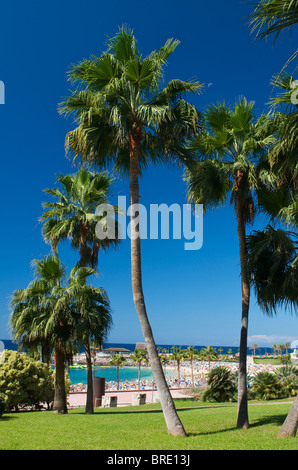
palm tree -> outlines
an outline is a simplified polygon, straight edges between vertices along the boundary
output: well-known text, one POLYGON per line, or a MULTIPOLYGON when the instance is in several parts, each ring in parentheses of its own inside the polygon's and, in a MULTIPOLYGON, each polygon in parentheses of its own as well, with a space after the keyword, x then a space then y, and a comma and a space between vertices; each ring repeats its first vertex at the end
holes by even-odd
POLYGON ((93 382, 92 361, 91 344, 96 343, 102 343, 107 337, 112 325, 112 320, 109 302, 106 292, 101 288, 95 287, 87 283, 88 278, 96 273, 94 269, 83 267, 74 267, 71 272, 68 285, 65 291, 65 302, 70 306, 71 310, 80 316, 77 329, 77 340, 79 344, 83 344, 85 349, 87 369, 87 393, 85 414, 92 414, 94 410, 93 405, 93 382))
MULTIPOLYGON (((107 173, 98 173, 89 172, 84 169, 80 169, 76 174, 66 175, 60 175, 56 178, 60 188, 48 189, 43 191, 53 197, 55 201, 43 203, 45 210, 40 219, 43 224, 43 234, 46 241, 51 243, 54 250, 57 248, 59 242, 67 239, 71 239, 71 244, 74 249, 79 249, 80 255, 79 265, 83 267, 90 266, 94 268, 98 265, 98 257, 99 249, 106 250, 112 246, 117 246, 119 240, 115 232, 115 237, 99 240, 96 236, 96 227, 97 223, 105 223, 103 217, 96 214, 96 208, 101 204, 109 204, 110 187, 113 180, 107 173)), ((119 209, 115 207, 116 212, 119 209)), ((116 230, 118 226, 116 223, 116 230)))
POLYGON ((251 348, 249 348, 253 350, 253 354, 255 357, 256 353, 256 349, 258 348, 258 345, 257 344, 253 344, 251 348))
POLYGON ((191 369, 192 385, 194 385, 194 381, 193 366, 193 360, 197 359, 199 358, 199 354, 197 350, 194 346, 189 346, 186 351, 185 354, 185 358, 186 360, 190 360, 191 369))
POLYGON ((211 346, 207 346, 200 351, 200 356, 204 359, 208 360, 208 368, 210 371, 210 364, 211 360, 216 360, 218 357, 218 355, 215 349, 211 346))
POLYGON ((224 104, 214 105, 209 106, 205 114, 206 128, 204 132, 193 141, 192 148, 199 153, 196 162, 186 170, 186 179, 190 201, 197 204, 203 204, 205 210, 219 207, 225 203, 229 195, 236 211, 237 228, 239 244, 241 275, 242 307, 239 370, 237 428, 245 428, 249 427, 247 404, 247 394, 246 371, 248 320, 250 296, 250 287, 247 264, 246 233, 246 226, 254 221, 255 211, 253 193, 256 188, 258 179, 255 163, 258 159, 259 155, 272 141, 271 136, 264 136, 260 129, 266 119, 262 117, 256 122, 253 113, 254 102, 248 103, 245 98, 240 98, 236 103, 233 110, 224 104))
POLYGON ((285 345, 286 353, 287 355, 288 353, 289 348, 291 348, 291 343, 289 342, 285 342, 284 347, 285 345))
POLYGON ((118 353, 113 355, 111 361, 110 360, 110 365, 118 366, 117 367, 117 390, 119 390, 119 368, 123 366, 126 361, 125 357, 120 353, 118 353))
POLYGON ((63 288, 61 285, 65 275, 65 269, 56 253, 47 256, 40 260, 35 259, 32 263, 35 269, 34 275, 35 277, 26 289, 16 291, 13 295, 11 321, 14 337, 19 340, 24 344, 30 344, 39 341, 53 347, 55 362, 55 393, 53 406, 53 410, 60 414, 67 414, 67 409, 65 387, 65 361, 71 357, 74 349, 74 328, 75 318, 71 316, 70 308, 65 308, 63 301, 63 288))
POLYGON ((171 360, 176 361, 177 365, 178 381, 178 386, 180 389, 180 369, 181 361, 185 359, 185 351, 180 348, 182 347, 175 347, 174 345, 171 349, 170 361, 171 360))
POLYGON ((278 344, 278 350, 280 354, 281 357, 282 355, 282 353, 284 349, 285 349, 284 344, 280 343, 282 344, 278 344))
MULTIPOLYGON (((263 231, 255 232, 248 238, 248 244, 249 264, 252 282, 256 291, 258 303, 267 315, 271 315, 277 311, 277 307, 285 307, 297 313, 298 301, 298 237, 297 233, 298 221, 298 205, 297 180, 298 168, 297 157, 298 141, 297 137, 298 121, 297 105, 291 103, 290 89, 293 78, 288 75, 281 75, 276 82, 283 92, 272 99, 274 114, 269 124, 273 126, 276 136, 276 140, 268 155, 271 166, 271 177, 273 182, 260 200, 263 213, 270 217, 270 223, 279 224, 281 228, 274 228, 269 224, 263 231)), ((283 425, 279 434, 280 438, 296 435, 298 420, 298 396, 297 396, 283 425)), ((278 350, 278 346, 273 344, 274 352, 278 350)))
POLYGON ((163 351, 163 353, 159 354, 159 358, 162 365, 162 366, 166 366, 169 362, 169 358, 167 353, 166 355, 163 351))
POLYGON ((202 88, 197 82, 172 80, 161 90, 161 86, 166 61, 178 45, 178 41, 168 40, 160 50, 143 57, 138 50, 133 32, 120 27, 119 33, 108 42, 108 50, 99 57, 93 57, 72 67, 69 76, 73 82, 79 82, 82 89, 76 91, 60 105, 60 110, 67 115, 73 113, 78 123, 78 127, 67 135, 66 141, 67 151, 82 162, 96 165, 102 168, 111 165, 121 174, 129 174, 130 180, 131 224, 131 257, 133 297, 145 340, 151 366, 159 394, 164 415, 169 432, 174 435, 187 435, 176 412, 172 398, 163 373, 146 309, 142 283, 140 228, 138 221, 139 210, 139 175, 150 162, 156 163, 168 160, 188 163, 190 152, 185 149, 185 142, 200 130, 200 117, 195 107, 182 98, 188 92, 196 93, 202 88))
POLYGON ((138 386, 140 390, 140 386, 141 368, 141 363, 143 362, 148 363, 148 355, 146 350, 142 349, 136 348, 134 352, 132 353, 130 357, 132 361, 138 364, 138 386))
POLYGON ((275 343, 273 344, 272 344, 271 348, 273 349, 274 353, 274 358, 276 353, 276 352, 278 349, 278 347, 276 343, 275 343))

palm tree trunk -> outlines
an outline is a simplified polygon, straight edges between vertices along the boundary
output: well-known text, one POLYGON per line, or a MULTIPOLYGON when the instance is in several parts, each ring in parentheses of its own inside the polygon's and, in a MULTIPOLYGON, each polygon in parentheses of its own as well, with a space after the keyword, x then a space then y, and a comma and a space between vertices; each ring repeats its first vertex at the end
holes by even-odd
POLYGON ((119 364, 117 364, 117 390, 119 390, 119 364))
POLYGON ((298 394, 291 407, 287 417, 283 424, 283 425, 278 435, 278 437, 284 438, 285 437, 295 437, 297 432, 298 424, 298 394))
POLYGON ((80 229, 80 263, 81 267, 86 267, 87 263, 87 241, 88 225, 85 223, 81 222, 80 229))
POLYGON ((66 392, 65 389, 65 356, 63 352, 58 348, 56 348, 55 353, 55 390, 53 407, 53 411, 59 414, 67 414, 66 392))
POLYGON ((238 405, 237 428, 247 429, 249 427, 247 397, 247 345, 248 323, 248 319, 250 295, 250 288, 247 267, 247 257, 246 240, 245 225, 243 217, 243 202, 238 196, 236 199, 236 207, 237 223, 239 246, 240 255, 241 277, 242 299, 242 314, 241 323, 240 346, 239 366, 238 387, 238 405))
MULTIPOLYGON (((141 249, 140 234, 134 220, 137 215, 136 210, 131 215, 131 259, 132 281, 132 287, 134 303, 137 311, 147 348, 150 363, 157 388, 164 416, 169 433, 175 436, 186 436, 183 426, 177 414, 171 394, 169 390, 159 358, 150 323, 147 315, 142 285, 141 258, 141 249)), ((139 172, 138 155, 141 138, 141 130, 135 129, 134 135, 130 135, 130 201, 134 208, 138 209, 139 199, 139 189, 138 176, 139 172)))
POLYGON ((85 414, 92 414, 94 413, 93 400, 93 378, 92 365, 92 361, 90 347, 89 341, 85 346, 86 361, 87 367, 87 392, 86 401, 85 414))
POLYGON ((49 366, 50 366, 51 362, 51 354, 50 345, 48 341, 44 341, 41 346, 41 361, 49 366))
POLYGON ((138 376, 138 387, 140 390, 140 380, 141 372, 140 374, 141 370, 141 363, 139 360, 139 364, 138 367, 139 365, 138 376))

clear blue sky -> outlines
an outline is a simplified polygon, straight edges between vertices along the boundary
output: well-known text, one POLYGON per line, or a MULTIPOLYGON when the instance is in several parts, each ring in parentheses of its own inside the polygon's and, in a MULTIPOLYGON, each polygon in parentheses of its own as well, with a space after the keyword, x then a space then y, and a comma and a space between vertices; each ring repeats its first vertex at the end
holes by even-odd
MULTIPOLYGON (((127 24, 134 30, 141 51, 145 54, 162 46, 169 37, 177 38, 182 42, 170 59, 166 78, 197 79, 206 85, 204 95, 191 99, 201 111, 209 103, 224 100, 232 103, 240 94, 255 102, 256 115, 264 111, 271 92, 270 81, 272 75, 278 73, 294 49, 296 36, 285 35, 273 46, 271 41, 256 42, 250 32, 247 17, 251 10, 247 3, 237 0, 205 2, 197 0, 182 3, 175 0, 152 1, 134 0, 108 2, 68 0, 46 2, 17 0, 4 3, 1 8, 0 80, 4 81, 6 89, 6 104, 0 106, 1 142, 1 207, 0 338, 8 339, 9 296, 16 288, 25 288, 32 278, 30 263, 34 257, 41 257, 50 251, 41 238, 41 227, 36 224, 41 214, 44 188, 53 187, 56 173, 68 173, 75 170, 64 156, 64 137, 73 126, 72 120, 59 117, 56 106, 71 88, 65 77, 69 66, 93 54, 98 55, 105 49, 106 37, 114 35, 121 24, 127 24)), ((142 246, 144 291, 149 315, 157 343, 238 346, 241 310, 238 245, 234 212, 227 208, 207 214, 204 219, 204 245, 198 252, 184 251, 182 241, 144 241, 142 246)), ((119 250, 100 256, 99 265, 102 275, 97 282, 108 291, 115 325, 108 341, 132 343, 143 340, 132 298, 130 275, 130 245, 127 239, 119 250)), ((186 190, 180 170, 162 166, 148 169, 141 182, 142 203, 186 203, 186 190)), ((255 342, 260 346, 298 338, 298 319, 282 312, 275 318, 264 317, 252 297, 249 327, 249 343, 255 342)), ((58 250, 64 263, 70 268, 77 262, 78 255, 65 245, 58 250)), ((115 194, 128 195, 128 181, 116 181, 115 194)), ((265 221, 257 221, 261 228, 265 221)))

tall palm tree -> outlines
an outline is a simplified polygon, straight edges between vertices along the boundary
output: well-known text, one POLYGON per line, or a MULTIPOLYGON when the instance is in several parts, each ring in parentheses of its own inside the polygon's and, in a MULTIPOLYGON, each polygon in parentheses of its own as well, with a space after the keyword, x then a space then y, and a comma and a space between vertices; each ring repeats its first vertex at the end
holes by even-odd
POLYGON ((117 390, 119 390, 119 368, 123 366, 126 361, 125 357, 120 353, 118 353, 113 355, 110 361, 110 365, 113 365, 117 367, 117 390))
POLYGON ((132 361, 138 364, 138 386, 140 390, 141 367, 142 362, 148 363, 148 354, 146 350, 142 349, 136 348, 134 352, 132 353, 130 357, 132 361))
POLYGON ((109 302, 106 292, 102 289, 87 283, 88 278, 96 273, 94 269, 83 267, 76 267, 71 270, 68 286, 65 289, 65 302, 79 317, 77 328, 77 342, 84 345, 86 355, 87 373, 87 393, 85 414, 91 414, 94 412, 93 403, 93 383, 92 360, 91 348, 90 344, 94 343, 102 343, 107 337, 112 325, 112 319, 109 302))
POLYGON ((13 295, 12 306, 11 323, 14 337, 19 340, 24 344, 29 344, 39 341, 52 347, 55 358, 55 393, 54 397, 53 410, 61 414, 67 413, 67 408, 65 386, 65 361, 72 356, 74 347, 74 327, 75 319, 71 314, 69 308, 65 308, 63 301, 63 290, 62 283, 65 276, 65 269, 58 257, 56 253, 45 257, 41 260, 34 259, 33 264, 35 269, 34 274, 34 279, 25 290, 18 289, 13 295))
POLYGON ((247 341, 250 288, 247 264, 246 233, 246 226, 253 222, 255 214, 254 191, 257 185, 258 177, 255 164, 258 160, 259 154, 272 140, 270 136, 263 135, 259 130, 265 119, 263 116, 257 121, 253 114, 254 102, 249 102, 244 98, 239 98, 232 110, 226 104, 210 105, 205 113, 206 129, 192 144, 192 148, 198 152, 197 160, 186 172, 186 181, 188 185, 189 198, 194 203, 204 205, 205 211, 223 205, 230 195, 236 214, 240 258, 241 276, 242 304, 238 396, 238 408, 237 427, 246 429, 249 425, 247 406, 246 364, 247 354, 247 341))
MULTIPOLYGON (((256 292, 258 303, 267 315, 271 315, 277 312, 277 307, 284 307, 289 308, 291 312, 298 313, 298 236, 297 232, 298 222, 298 189, 297 180, 298 168, 297 157, 298 141, 297 137, 298 121, 297 105, 292 105, 290 93, 293 78, 285 74, 277 78, 276 84, 282 89, 281 93, 272 99, 274 113, 269 123, 273 128, 276 135, 276 140, 267 156, 271 166, 271 173, 272 184, 259 200, 263 212, 269 217, 270 223, 264 230, 252 233, 248 240, 248 255, 251 280, 256 292), (275 228, 271 224, 279 226, 275 228)), ((298 419, 298 395, 279 433, 279 437, 286 437, 295 435, 297 431, 298 419)), ((278 349, 278 345, 274 345, 274 352, 278 349)))
POLYGON ((178 45, 178 41, 168 40, 160 50, 143 57, 138 50, 133 32, 120 27, 118 34, 109 40, 107 50, 99 57, 92 57, 72 67, 69 76, 74 83, 78 82, 81 88, 76 91, 60 105, 61 113, 74 115, 78 124, 77 128, 68 133, 66 140, 67 151, 74 156, 75 160, 79 158, 83 162, 105 168, 111 165, 121 174, 129 174, 130 179, 131 225, 131 260, 133 297, 145 340, 150 362, 159 393, 162 407, 168 430, 173 435, 187 435, 176 412, 172 398, 163 373, 146 309, 142 283, 140 227, 138 222, 139 208, 139 175, 151 162, 156 163, 171 160, 185 163, 189 160, 190 152, 185 149, 185 142, 199 131, 201 122, 199 112, 182 97, 188 92, 196 93, 202 89, 199 83, 191 81, 171 80, 165 87, 161 88, 166 62, 178 45))

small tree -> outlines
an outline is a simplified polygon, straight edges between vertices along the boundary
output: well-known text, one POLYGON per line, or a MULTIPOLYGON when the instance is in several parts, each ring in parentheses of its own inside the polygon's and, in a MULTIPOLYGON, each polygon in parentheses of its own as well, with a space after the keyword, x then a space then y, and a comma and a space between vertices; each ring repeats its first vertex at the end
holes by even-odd
POLYGON ((210 361, 212 360, 216 360, 218 357, 218 355, 215 349, 211 346, 207 346, 200 351, 200 355, 202 359, 208 360, 208 365, 210 371, 210 361))
POLYGON ((38 407, 43 403, 49 403, 53 401, 54 397, 54 372, 50 370, 48 366, 39 361, 32 360, 27 354, 14 351, 5 351, 5 363, 0 365, 0 393, 3 393, 6 401, 7 408, 18 410, 21 407, 25 406, 38 407))
POLYGON ((190 360, 191 369, 192 385, 194 385, 194 381, 193 366, 193 360, 197 359, 199 358, 199 354, 197 350, 196 350, 194 346, 189 346, 186 351, 185 354, 185 358, 186 360, 190 360))
POLYGON ((170 359, 176 361, 177 365, 178 379, 178 387, 180 387, 180 366, 181 362, 185 357, 185 353, 180 347, 176 348, 174 345, 171 349, 172 352, 170 356, 170 359))
POLYGON ((117 366, 117 390, 119 390, 119 368, 123 366, 126 361, 125 357, 120 353, 113 355, 111 360, 110 363, 112 365, 117 366))
POLYGON ((258 345, 257 344, 253 344, 250 349, 253 350, 253 354, 255 357, 256 353, 256 349, 258 349, 258 345))
POLYGON ((134 352, 130 357, 131 357, 132 361, 138 364, 138 386, 140 390, 140 385, 141 367, 141 363, 143 362, 148 363, 148 354, 146 350, 144 349, 140 349, 136 348, 134 352))

